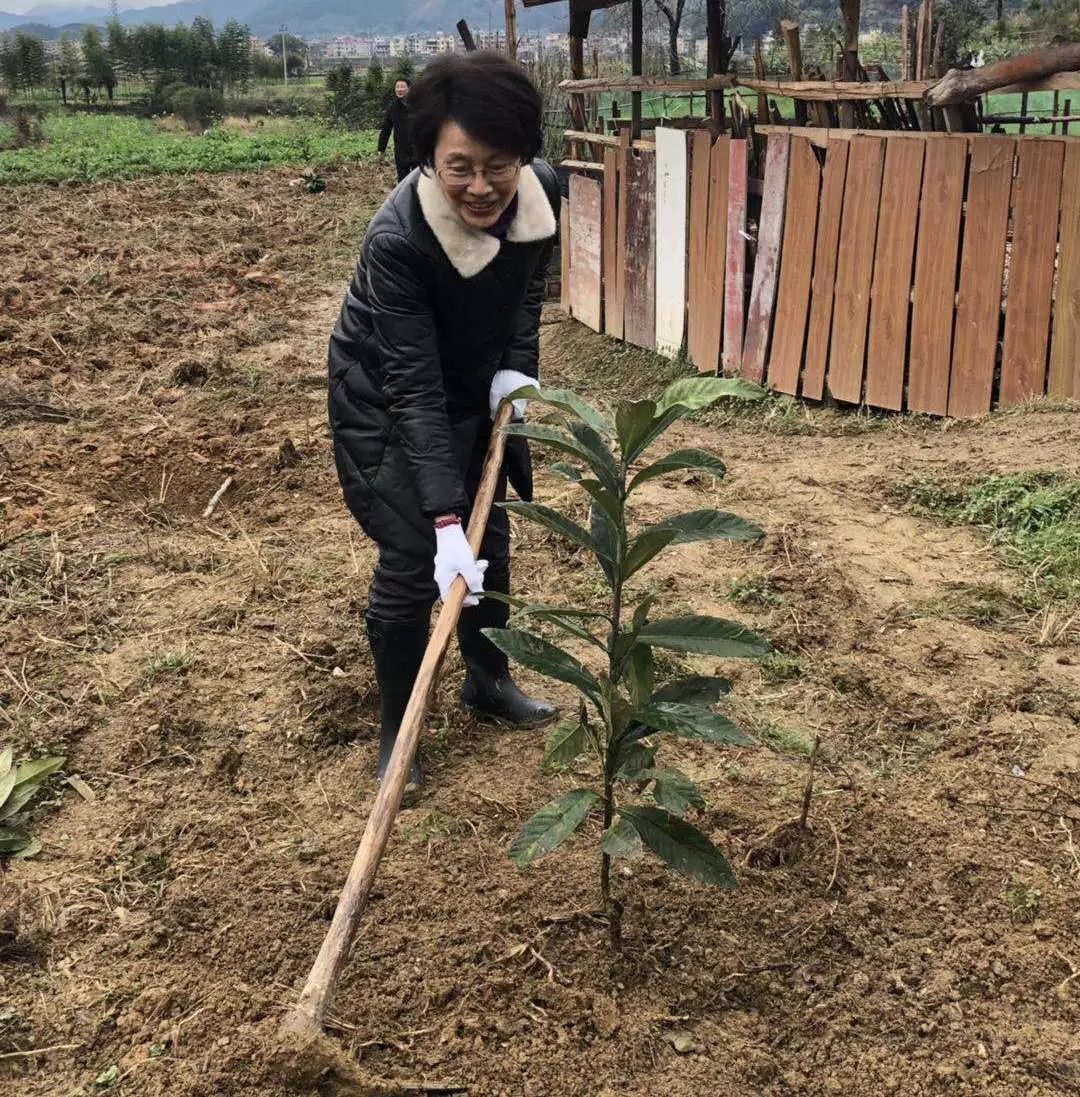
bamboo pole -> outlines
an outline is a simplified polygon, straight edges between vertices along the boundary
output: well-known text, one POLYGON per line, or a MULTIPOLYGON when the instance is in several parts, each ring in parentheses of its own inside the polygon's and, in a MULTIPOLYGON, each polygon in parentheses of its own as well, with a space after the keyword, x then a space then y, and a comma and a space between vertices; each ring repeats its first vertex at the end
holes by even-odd
MULTIPOLYGON (((320 1030, 364 910, 404 792, 433 689, 450 640, 453 635, 468 590, 464 578, 456 577, 430 636, 400 728, 385 777, 380 786, 330 926, 297 1003, 282 1023, 282 1033, 305 1035, 320 1030)), ((504 401, 496 417, 482 475, 468 526, 468 541, 474 553, 479 552, 502 465, 505 442, 504 428, 511 418, 512 406, 504 401)))

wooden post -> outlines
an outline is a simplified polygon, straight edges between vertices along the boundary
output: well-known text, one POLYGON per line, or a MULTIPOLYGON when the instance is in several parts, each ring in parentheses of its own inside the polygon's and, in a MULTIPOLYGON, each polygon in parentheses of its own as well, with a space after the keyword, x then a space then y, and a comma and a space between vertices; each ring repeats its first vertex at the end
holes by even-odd
POLYGON ((472 34, 465 19, 460 19, 456 25, 456 27, 464 45, 466 52, 470 52, 475 51, 476 47, 472 34))
MULTIPOLYGON (((780 27, 784 38, 789 60, 789 69, 793 80, 801 82, 804 78, 801 51, 800 29, 798 24, 789 20, 781 20, 780 27)), ((795 123, 799 126, 806 126, 808 119, 808 111, 806 102, 802 100, 795 100, 795 123)), ((815 109, 815 124, 819 126, 823 124, 815 109)))
MULTIPOLYGON (((1059 117, 1060 97, 1060 92, 1055 90, 1053 94, 1052 103, 1053 118, 1059 117)), ((1054 121, 1051 125, 1051 134, 1056 135, 1058 131, 1058 124, 1054 121)))
MULTIPOLYGON (((840 9, 844 26, 844 40, 841 71, 841 80, 848 82, 853 82, 859 80, 858 42, 861 8, 860 0, 840 0, 840 9)), ((841 125, 852 129, 856 123, 855 109, 850 101, 839 103, 841 125)))
POLYGON ((1021 121, 1019 125, 1019 132, 1023 135, 1026 131, 1026 118, 1028 110, 1028 92, 1021 93, 1020 109, 1021 121))
MULTIPOLYGON (((718 75, 726 68, 727 60, 724 47, 727 42, 725 21, 726 7, 721 0, 705 0, 707 31, 706 76, 718 75)), ((707 112, 717 130, 724 129, 724 101, 723 90, 708 93, 709 108, 707 112)))
POLYGON ((513 59, 517 58, 517 46, 516 23, 515 0, 504 0, 504 7, 506 42, 506 54, 513 59))
MULTIPOLYGON (((643 0, 632 0, 631 9, 631 73, 635 76, 643 75, 643 0)), ((632 92, 631 97, 631 137, 634 141, 641 136, 641 92, 632 92)))
POLYGON ((911 69, 911 32, 909 7, 905 4, 901 9, 901 79, 905 81, 914 79, 911 69))
MULTIPOLYGON (((754 57, 755 73, 758 80, 765 80, 765 69, 763 57, 761 37, 755 39, 754 50, 754 57)), ((757 96, 757 119, 760 124, 770 124, 768 96, 760 92, 757 96)))
MULTIPOLYGON (((1066 119, 1071 118, 1071 98, 1064 99, 1064 115, 1066 119)), ((1068 135, 1070 123, 1067 120, 1062 123, 1062 129, 1061 131, 1063 135, 1068 135)))
MULTIPOLYGON (((584 79, 584 38, 573 34, 568 37, 568 47, 571 79, 584 79)), ((572 128, 579 131, 586 131, 587 125, 583 93, 570 93, 569 102, 572 128)), ((571 159, 582 159, 582 146, 576 142, 571 142, 571 159)))

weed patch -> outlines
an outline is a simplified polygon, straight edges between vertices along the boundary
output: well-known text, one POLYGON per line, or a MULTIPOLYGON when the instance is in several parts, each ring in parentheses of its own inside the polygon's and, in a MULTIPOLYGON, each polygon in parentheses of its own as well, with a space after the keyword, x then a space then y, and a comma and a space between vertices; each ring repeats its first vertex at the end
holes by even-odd
POLYGON ((1048 471, 1030 471, 1018 474, 993 476, 971 483, 920 479, 894 489, 894 496, 924 513, 929 513, 951 523, 973 525, 987 535, 1009 565, 1025 570, 1029 588, 1043 596, 1039 600, 1062 599, 1072 602, 1080 601, 1080 476, 1048 471))

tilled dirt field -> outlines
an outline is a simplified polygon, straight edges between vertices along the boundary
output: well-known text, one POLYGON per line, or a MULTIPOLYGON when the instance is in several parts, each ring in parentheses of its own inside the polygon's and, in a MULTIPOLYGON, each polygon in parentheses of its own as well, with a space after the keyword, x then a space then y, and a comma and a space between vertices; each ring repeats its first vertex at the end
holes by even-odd
MULTIPOLYGON (((623 951, 614 954, 596 918, 597 845, 582 838, 523 873, 504 854, 522 819, 576 779, 539 774, 542 734, 484 727, 456 709, 461 667, 451 659, 425 741, 430 789, 400 817, 333 1012, 331 1032, 371 1076, 464 1087, 485 1097, 792 1095, 1080 1094, 1080 660, 1068 624, 1019 609, 981 625, 964 596, 993 589, 1007 606, 1020 581, 977 535, 907 514, 889 492, 913 478, 1080 466, 1076 411, 1028 410, 961 427, 770 405, 762 412, 680 426, 670 441, 715 448, 730 464, 723 483, 682 474, 656 481, 637 514, 643 521, 716 503, 760 522, 769 533, 761 546, 687 545, 644 573, 673 607, 738 617, 771 636, 780 654, 760 665, 724 666, 737 681, 731 709, 761 746, 736 752, 688 742, 664 744, 668 757, 702 781, 709 807, 697 820, 732 856, 742 886, 711 892, 641 860, 617 881, 626 909, 623 951), (814 737, 821 739, 809 838, 793 850, 779 840, 799 809, 814 737)), ((311 196, 286 173, 0 191, 0 292, 0 735, 28 753, 63 752, 91 798, 65 786, 36 812, 44 853, 0 878, 0 1094, 34 1097, 105 1092, 186 1097, 272 1097, 287 1092, 265 1064, 277 1021, 294 997, 320 943, 371 801, 376 712, 361 618, 373 555, 341 504, 325 426, 324 353, 354 249, 388 179, 356 167, 330 175, 326 194, 311 196), (201 512, 227 475, 234 482, 209 520, 201 512)), ((545 376, 605 402, 613 392, 654 390, 674 369, 550 315, 543 331, 545 376)), ((597 577, 570 548, 536 527, 515 524, 517 589, 552 600, 597 598, 597 577)), ((541 473, 540 497, 565 497, 566 484, 541 473)), ((530 687, 570 696, 526 674, 530 687)))

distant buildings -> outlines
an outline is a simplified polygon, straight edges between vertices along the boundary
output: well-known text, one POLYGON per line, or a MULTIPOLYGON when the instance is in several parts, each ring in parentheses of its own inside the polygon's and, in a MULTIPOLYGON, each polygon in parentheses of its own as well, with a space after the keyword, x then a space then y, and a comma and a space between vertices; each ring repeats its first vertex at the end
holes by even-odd
MULTIPOLYGON (((445 53, 463 50, 463 45, 457 35, 438 30, 433 33, 398 35, 342 35, 309 41, 309 57, 314 64, 327 67, 345 62, 364 69, 375 59, 382 65, 401 57, 412 57, 422 64, 424 60, 445 53)), ((517 50, 519 60, 531 64, 544 56, 568 58, 567 34, 560 32, 534 32, 519 35, 517 50)), ((589 39, 589 48, 598 50, 600 58, 627 58, 629 43, 618 36, 598 36, 589 39)), ((501 29, 479 30, 473 32, 477 47, 501 52, 505 50, 505 31, 501 29)))
POLYGON ((365 36, 343 35, 311 43, 312 56, 333 64, 345 61, 369 62, 373 59, 383 60, 401 57, 431 57, 442 53, 453 52, 457 46, 456 38, 439 30, 432 34, 417 34, 386 36, 365 36))

